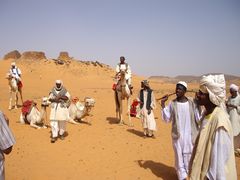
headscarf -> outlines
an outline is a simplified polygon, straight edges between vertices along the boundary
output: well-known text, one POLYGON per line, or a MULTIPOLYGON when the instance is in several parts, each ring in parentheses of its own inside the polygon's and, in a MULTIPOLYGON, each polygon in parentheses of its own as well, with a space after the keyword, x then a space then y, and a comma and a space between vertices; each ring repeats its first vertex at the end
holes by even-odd
POLYGON ((232 84, 230 85, 230 89, 231 89, 238 92, 239 88, 236 84, 232 84))
POLYGON ((13 62, 12 61, 11 66, 16 66, 16 64, 17 63, 13 62))
POLYGON ((61 90, 63 86, 63 82, 60 80, 56 80, 55 83, 55 88, 57 91, 61 90), (58 88, 56 84, 60 84, 62 85, 58 88))
POLYGON ((227 107, 225 107, 226 93, 226 86, 225 79, 223 74, 218 74, 220 75, 211 75, 203 76, 201 80, 200 81, 200 91, 204 92, 202 93, 207 93, 209 94, 209 98, 211 102, 217 106, 218 106, 224 109, 227 107))

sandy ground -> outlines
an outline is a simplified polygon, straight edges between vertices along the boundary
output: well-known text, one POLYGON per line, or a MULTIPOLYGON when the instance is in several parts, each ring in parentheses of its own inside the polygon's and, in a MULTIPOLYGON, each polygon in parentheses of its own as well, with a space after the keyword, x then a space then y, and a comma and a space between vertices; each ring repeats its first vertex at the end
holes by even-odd
MULTIPOLYGON (((11 60, 0 60, 0 85, 1 89, 0 94, 0 107, 10 119, 10 126, 15 136, 17 142, 14 146, 12 153, 6 157, 6 180, 39 180, 45 179, 49 180, 106 179, 114 179, 118 180, 127 179, 158 179, 173 180, 177 178, 174 168, 174 159, 170 131, 172 125, 163 123, 160 114, 160 106, 155 110, 155 114, 158 130, 155 134, 155 139, 143 137, 142 127, 139 119, 132 118, 135 127, 130 127, 126 125, 120 126, 115 116, 115 105, 113 97, 113 92, 111 88, 113 80, 114 71, 110 68, 91 65, 87 65, 76 62, 72 62, 69 66, 56 65, 51 61, 30 61, 22 60, 17 62, 23 73, 23 77, 24 87, 23 92, 24 100, 33 100, 37 102, 40 109, 40 101, 43 96, 47 96, 56 79, 62 79, 65 86, 73 97, 76 96, 83 100, 86 96, 94 98, 96 102, 95 106, 92 112, 93 116, 89 118, 91 125, 84 123, 79 125, 67 124, 67 137, 63 141, 59 140, 54 144, 50 144, 50 129, 42 129, 38 130, 18 123, 21 109, 8 110, 8 106, 9 96, 7 82, 5 75, 10 66, 11 60)), ((174 84, 169 84, 161 82, 150 82, 151 87, 155 90, 155 96, 159 97, 166 93, 174 92, 174 84)), ((134 91, 132 99, 137 97, 140 86, 140 82, 144 77, 134 76, 133 81, 134 91)), ((240 159, 236 158, 238 174, 238 178, 240 178, 240 159)), ((126 104, 125 102, 124 121, 128 123, 126 112, 126 104)), ((193 89, 197 87, 196 83, 188 86, 193 89)))

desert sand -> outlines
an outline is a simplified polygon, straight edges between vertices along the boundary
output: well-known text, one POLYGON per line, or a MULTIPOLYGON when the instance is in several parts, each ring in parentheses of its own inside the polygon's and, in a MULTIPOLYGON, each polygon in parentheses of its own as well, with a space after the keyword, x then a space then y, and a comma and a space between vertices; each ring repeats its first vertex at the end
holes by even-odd
MULTIPOLYGON (((56 65, 53 61, 45 60, 17 60, 17 65, 22 71, 22 76, 24 85, 23 92, 23 96, 24 100, 33 100, 37 102, 39 109, 42 96, 47 96, 53 86, 56 79, 61 79, 73 98, 76 96, 83 100, 85 96, 94 98, 96 102, 95 106, 92 111, 93 117, 88 117, 91 121, 91 125, 84 123, 79 125, 67 124, 67 135, 65 140, 57 140, 55 144, 50 143, 50 129, 35 129, 27 125, 18 124, 21 108, 8 110, 9 95, 7 81, 4 76, 9 69, 12 60, 0 60, 0 85, 1 89, 0 94, 0 109, 10 118, 10 126, 16 139, 16 143, 11 154, 6 156, 5 166, 6 174, 6 180, 39 180, 45 179, 49 180, 106 179, 126 180, 131 179, 144 179, 153 180, 158 179, 173 180, 177 178, 174 168, 174 157, 171 139, 171 124, 167 124, 162 121, 160 113, 160 104, 155 111, 154 110, 158 129, 155 133, 155 139, 149 138, 144 138, 140 120, 136 118, 131 118, 135 127, 130 127, 126 125, 120 126, 115 116, 115 106, 112 88, 114 70, 107 66, 102 67, 73 61, 68 65, 56 65)), ((172 93, 176 85, 159 81, 150 81, 150 85, 153 89, 156 97, 160 97, 166 93, 172 93)), ((140 87, 140 82, 144 77, 133 75, 133 82, 134 90, 132 99, 136 98, 140 87)), ((240 159, 236 157, 236 161, 238 173, 238 178, 240 178, 240 159)), ((124 120, 128 124, 126 113, 126 102, 124 105, 124 120)), ((189 84, 189 89, 196 89, 198 84, 189 84)))

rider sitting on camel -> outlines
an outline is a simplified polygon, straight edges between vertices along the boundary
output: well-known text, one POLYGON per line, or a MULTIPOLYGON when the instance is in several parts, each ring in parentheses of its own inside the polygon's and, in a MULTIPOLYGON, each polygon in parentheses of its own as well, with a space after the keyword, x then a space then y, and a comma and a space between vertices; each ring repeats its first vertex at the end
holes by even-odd
POLYGON ((122 56, 120 58, 120 63, 117 64, 116 69, 116 74, 115 78, 116 78, 118 83, 119 79, 120 71, 125 71, 126 73, 126 80, 130 90, 132 90, 133 86, 132 88, 131 81, 131 69, 129 65, 127 65, 129 64, 125 62, 125 58, 126 57, 122 56))
POLYGON ((11 63, 11 67, 9 71, 9 72, 13 78, 14 77, 16 79, 18 87, 18 89, 21 89, 23 86, 21 79, 21 74, 22 74, 20 69, 17 67, 15 62, 13 62, 11 63))

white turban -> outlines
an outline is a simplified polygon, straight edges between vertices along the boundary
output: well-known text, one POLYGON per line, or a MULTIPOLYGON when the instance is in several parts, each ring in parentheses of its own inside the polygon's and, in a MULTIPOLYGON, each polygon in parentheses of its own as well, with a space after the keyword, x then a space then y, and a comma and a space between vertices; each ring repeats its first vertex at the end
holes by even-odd
POLYGON ((60 80, 56 80, 55 82, 56 84, 60 84, 62 85, 58 88, 57 86, 54 87, 58 90, 61 90, 63 86, 63 82, 60 80))
POLYGON ((17 63, 13 62, 12 61, 11 66, 16 66, 16 64, 17 63))
POLYGON ((230 90, 231 89, 238 92, 239 88, 237 85, 233 84, 231 84, 230 86, 230 90))
POLYGON ((180 81, 176 84, 179 84, 183 86, 187 89, 187 83, 183 81, 180 81))
POLYGON ((209 94, 209 98, 212 103, 216 105, 225 109, 226 92, 226 88, 225 79, 223 74, 219 74, 221 75, 213 75, 203 76, 201 80, 200 81, 200 91, 204 92, 202 93, 207 93, 209 94))
POLYGON ((60 80, 56 80, 55 83, 58 84, 62 84, 62 81, 60 80))

